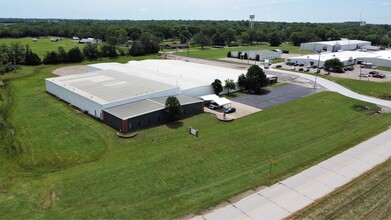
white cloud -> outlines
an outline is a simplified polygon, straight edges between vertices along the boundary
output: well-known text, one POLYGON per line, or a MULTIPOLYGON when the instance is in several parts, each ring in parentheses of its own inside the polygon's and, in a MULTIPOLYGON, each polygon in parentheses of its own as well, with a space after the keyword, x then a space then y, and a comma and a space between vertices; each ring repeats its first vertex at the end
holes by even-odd
POLYGON ((387 5, 385 6, 389 5, 389 2, 383 2, 382 5, 387 5))
POLYGON ((149 11, 145 8, 140 8, 139 10, 140 12, 144 12, 149 11))

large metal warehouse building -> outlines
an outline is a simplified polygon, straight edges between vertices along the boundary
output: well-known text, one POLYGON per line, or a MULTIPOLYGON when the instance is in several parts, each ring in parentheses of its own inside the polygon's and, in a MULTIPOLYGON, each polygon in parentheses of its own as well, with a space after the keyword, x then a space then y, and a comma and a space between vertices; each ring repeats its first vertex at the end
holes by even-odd
POLYGON ((180 96, 180 88, 177 86, 169 85, 164 83, 111 70, 100 70, 86 73, 46 79, 46 87, 48 92, 73 105, 85 112, 97 118, 99 118, 114 128, 126 132, 136 129, 164 123, 171 119, 167 116, 163 115, 165 101, 168 96, 177 96, 185 111, 182 115, 183 118, 203 112, 201 100, 184 96, 180 96), (122 120, 118 126, 118 119, 122 120), (137 119, 137 124, 133 121, 137 119))
MULTIPOLYGON (((224 84, 224 80, 228 79, 232 79, 236 82, 240 74, 247 72, 247 69, 243 70, 226 68, 195 63, 175 60, 144 60, 142 61, 131 61, 125 64, 115 63, 105 63, 89 65, 89 69, 92 71, 101 70, 115 70, 126 74, 160 82, 180 88, 180 94, 198 98, 205 95, 213 94, 214 92, 211 83, 216 79, 220 79, 224 84)), ((227 91, 223 91, 224 94, 227 91)))
POLYGON ((312 42, 306 43, 302 43, 300 47, 301 50, 322 51, 334 52, 343 51, 351 51, 359 49, 364 49, 371 46, 371 42, 367 41, 355 40, 341 39, 343 40, 332 41, 312 42))

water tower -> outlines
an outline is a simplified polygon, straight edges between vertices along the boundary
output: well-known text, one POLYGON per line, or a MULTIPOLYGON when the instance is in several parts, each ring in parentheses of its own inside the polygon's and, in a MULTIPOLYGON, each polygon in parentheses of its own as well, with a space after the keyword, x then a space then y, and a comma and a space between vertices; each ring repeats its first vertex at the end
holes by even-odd
POLYGON ((254 23, 255 15, 252 14, 251 16, 250 14, 249 27, 252 28, 254 27, 254 23))

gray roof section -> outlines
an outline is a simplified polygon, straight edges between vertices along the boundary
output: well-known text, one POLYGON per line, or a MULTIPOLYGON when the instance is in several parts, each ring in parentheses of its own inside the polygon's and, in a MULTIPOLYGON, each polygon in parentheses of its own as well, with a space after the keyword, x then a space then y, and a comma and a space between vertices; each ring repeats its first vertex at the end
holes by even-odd
MULTIPOLYGON (((203 102, 202 100, 188 96, 182 95, 177 95, 179 96, 174 96, 177 98, 181 105, 193 104, 194 103, 203 102)), ((157 102, 165 106, 166 99, 169 97, 159 97, 161 98, 157 98, 149 99, 155 102, 157 102)))
POLYGON ((105 109, 104 111, 123 120, 124 120, 135 117, 141 115, 153 112, 164 109, 165 106, 147 99, 145 100, 144 100, 127 104, 111 108, 105 109))
MULTIPOLYGON (((127 120, 127 119, 135 117, 149 113, 164 109, 166 100, 169 97, 162 97, 158 98, 148 99, 119 106, 102 110, 123 120, 127 120)), ((194 103, 203 102, 202 100, 183 95, 179 95, 177 96, 176 96, 181 104, 182 105, 192 104, 194 103)))
POLYGON ((156 81, 127 74, 112 70, 99 70, 99 71, 60 77, 46 79, 61 86, 88 98, 92 99, 100 104, 104 104, 127 99, 135 97, 178 88, 178 87, 166 84, 156 81))

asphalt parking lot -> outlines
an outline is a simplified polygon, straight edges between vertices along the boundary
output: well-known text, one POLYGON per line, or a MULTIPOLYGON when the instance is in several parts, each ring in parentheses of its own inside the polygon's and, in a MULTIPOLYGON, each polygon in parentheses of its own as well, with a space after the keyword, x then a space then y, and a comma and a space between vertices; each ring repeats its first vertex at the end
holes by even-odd
MULTIPOLYGON (((282 85, 270 88, 268 94, 258 95, 251 95, 251 94, 239 96, 232 99, 234 101, 240 103, 260 109, 266 109, 277 105, 295 100, 315 93, 321 91, 317 89, 316 91, 312 88, 310 88, 294 84, 287 83, 282 85)), ((234 107, 236 106, 231 106, 234 107)))
MULTIPOLYGON (((335 77, 352 79, 379 82, 384 82, 391 81, 391 72, 387 71, 379 70, 372 68, 360 68, 360 65, 354 65, 354 70, 352 71, 345 71, 345 73, 335 73, 331 72, 330 75, 335 77), (383 74, 387 76, 385 78, 365 77, 359 77, 360 73, 368 73, 373 70, 376 70, 383 74)), ((308 68, 305 66, 302 67, 298 66, 289 66, 284 63, 280 63, 272 66, 274 67, 272 68, 276 68, 276 65, 281 65, 283 69, 287 69, 289 70, 294 67, 297 72, 299 68, 303 68, 305 70, 308 68)), ((317 69, 315 68, 310 68, 310 73, 315 73, 317 69)), ((320 74, 327 74, 328 72, 323 69, 321 71, 320 69, 320 74)))

